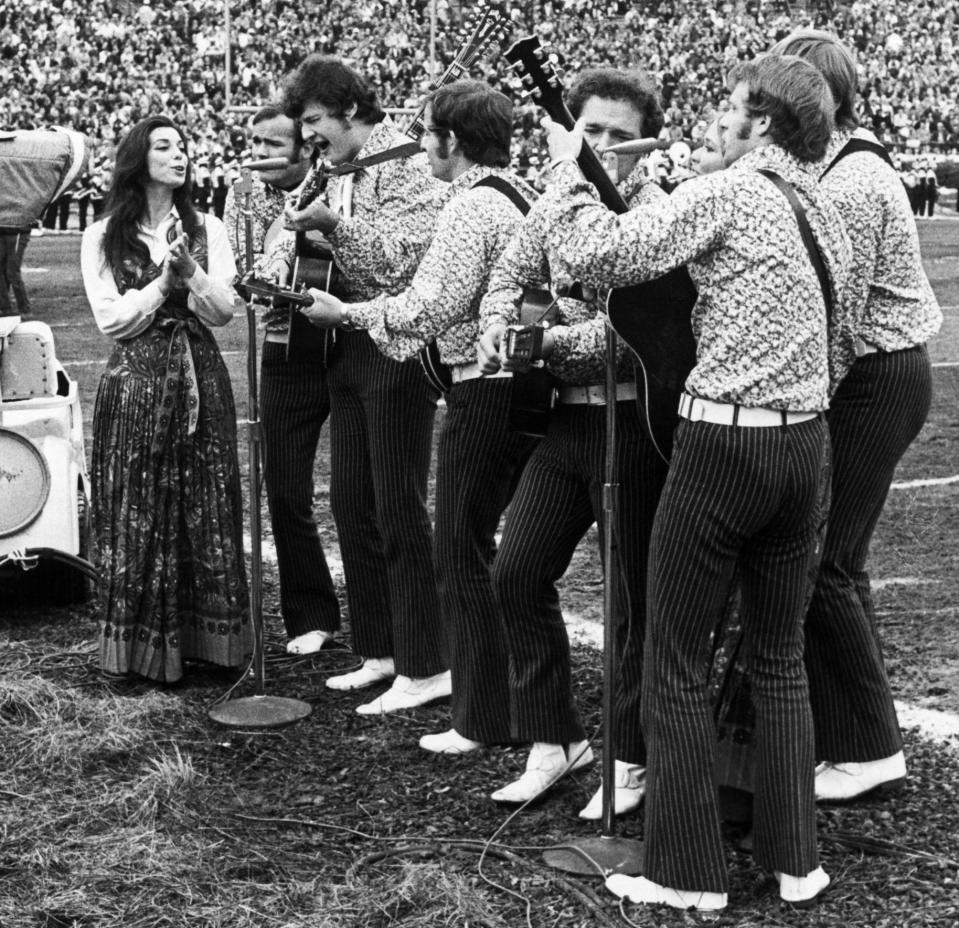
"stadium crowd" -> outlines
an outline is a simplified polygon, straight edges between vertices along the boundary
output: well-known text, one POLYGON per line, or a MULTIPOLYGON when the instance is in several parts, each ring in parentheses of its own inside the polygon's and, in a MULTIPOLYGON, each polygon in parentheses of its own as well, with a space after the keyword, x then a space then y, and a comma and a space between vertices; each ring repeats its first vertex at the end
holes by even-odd
MULTIPOLYGON (((225 94, 224 3, 220 0, 30 0, 0 0, 0 127, 11 129, 62 125, 80 130, 92 138, 97 155, 90 173, 72 194, 81 227, 100 209, 116 144, 135 122, 150 112, 163 112, 191 131, 199 207, 219 212, 245 147, 245 110, 275 97, 278 79, 309 51, 336 52, 376 80, 389 107, 414 108, 430 83, 430 9, 427 0, 287 0, 264 4, 251 0, 232 0, 231 14, 230 94, 225 94)), ((859 55, 864 122, 894 152, 902 153, 904 174, 926 170, 959 150, 959 0, 857 0, 847 7, 827 3, 728 2, 705 5, 699 0, 650 0, 628 3, 617 0, 527 0, 514 15, 518 32, 531 30, 554 45, 566 70, 605 65, 644 67, 663 88, 666 140, 697 144, 723 97, 724 76, 733 63, 762 51, 797 25, 829 26, 855 46, 859 55)), ((513 154, 515 165, 535 183, 543 160, 536 105, 521 106, 513 154)), ((436 74, 454 57, 466 5, 439 0, 436 9, 436 74)), ((515 96, 516 82, 502 58, 492 53, 473 73, 515 96)), ((65 228, 72 203, 66 200, 50 211, 44 225, 65 228)))

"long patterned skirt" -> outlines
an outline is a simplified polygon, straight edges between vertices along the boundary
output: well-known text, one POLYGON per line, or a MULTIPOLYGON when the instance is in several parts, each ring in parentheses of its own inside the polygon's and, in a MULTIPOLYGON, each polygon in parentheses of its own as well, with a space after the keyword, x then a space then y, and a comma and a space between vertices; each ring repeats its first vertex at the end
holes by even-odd
POLYGON ((96 562, 100 572, 100 659, 102 670, 115 674, 134 673, 157 681, 174 682, 183 676, 183 660, 195 659, 231 667, 241 665, 253 649, 242 541, 242 505, 237 457, 235 410, 229 376, 212 334, 193 317, 187 320, 165 319, 131 340, 117 342, 99 387, 93 421, 92 502, 96 562))

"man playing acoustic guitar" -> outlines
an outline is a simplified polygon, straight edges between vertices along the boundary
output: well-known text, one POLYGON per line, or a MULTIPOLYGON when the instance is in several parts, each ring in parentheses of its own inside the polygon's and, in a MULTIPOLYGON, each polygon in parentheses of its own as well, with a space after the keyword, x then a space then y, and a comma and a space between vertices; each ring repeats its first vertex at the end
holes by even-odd
MULTIPOLYGON (((567 637, 555 585, 567 569, 577 544, 595 521, 605 531, 602 494, 606 451, 605 317, 599 301, 560 300, 560 323, 544 332, 540 355, 559 382, 557 401, 547 432, 529 460, 507 517, 501 548, 493 567, 493 581, 503 608, 514 671, 512 693, 515 739, 534 742, 523 776, 492 795, 493 800, 521 803, 539 796, 569 772, 593 760, 573 697, 567 637)), ((616 466, 621 490, 615 528, 620 556, 618 564, 605 566, 621 576, 622 607, 616 617, 621 673, 616 685, 615 724, 618 736, 614 811, 619 815, 637 807, 642 799, 645 750, 638 721, 639 675, 642 665, 648 539, 666 468, 641 428, 633 364, 624 347, 618 358, 616 466)), ((585 120, 588 143, 598 151, 627 140, 656 137, 664 121, 658 93, 644 73, 607 69, 582 72, 570 89, 567 105, 574 115, 585 120)), ((542 238, 525 222, 493 271, 482 306, 479 363, 489 374, 511 364, 504 352, 506 327, 518 321, 518 306, 524 287, 562 279, 565 270, 553 263, 542 238)), ((619 190, 631 206, 666 196, 656 185, 637 183, 644 169, 633 156, 619 163, 619 190)), ((603 817, 599 790, 580 815, 591 820, 603 817)))
MULTIPOLYGON (((341 331, 327 371, 331 406, 331 504, 340 542, 355 653, 365 658, 359 670, 327 679, 329 688, 349 691, 396 678, 390 690, 356 710, 362 714, 377 714, 413 707, 450 694, 447 651, 433 570, 432 531, 426 506, 427 486, 437 394, 416 359, 400 363, 382 354, 366 331, 341 331)), ((406 288, 429 244, 442 202, 443 187, 429 175, 422 158, 399 158, 371 164, 357 172, 329 179, 326 202, 321 198, 287 208, 287 226, 296 231, 317 230, 326 237, 343 280, 343 297, 363 301, 406 288)), ((407 142, 383 111, 368 80, 336 58, 310 54, 283 82, 284 113, 299 121, 304 141, 315 146, 322 160, 335 168, 407 142)))

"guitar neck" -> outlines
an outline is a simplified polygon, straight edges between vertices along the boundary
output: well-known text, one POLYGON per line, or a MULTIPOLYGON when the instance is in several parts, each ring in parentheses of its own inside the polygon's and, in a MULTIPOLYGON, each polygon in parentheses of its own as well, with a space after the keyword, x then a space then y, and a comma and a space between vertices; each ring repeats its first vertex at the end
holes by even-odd
MULTIPOLYGON (((628 211, 628 206, 615 184, 603 166, 595 152, 584 139, 577 161, 579 167, 587 181, 596 186, 601 202, 614 212, 621 214, 628 211)), ((550 118, 568 130, 572 130, 575 124, 575 120, 564 103, 562 109, 555 112, 549 112, 550 118)))

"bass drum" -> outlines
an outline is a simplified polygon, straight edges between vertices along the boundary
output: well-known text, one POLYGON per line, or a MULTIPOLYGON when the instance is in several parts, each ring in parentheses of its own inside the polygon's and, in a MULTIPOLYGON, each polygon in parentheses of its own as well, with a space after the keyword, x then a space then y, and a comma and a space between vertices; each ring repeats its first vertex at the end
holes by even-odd
POLYGON ((16 534, 29 526, 38 518, 46 503, 50 492, 50 471, 45 459, 33 442, 18 433, 0 427, 0 538, 16 534))

